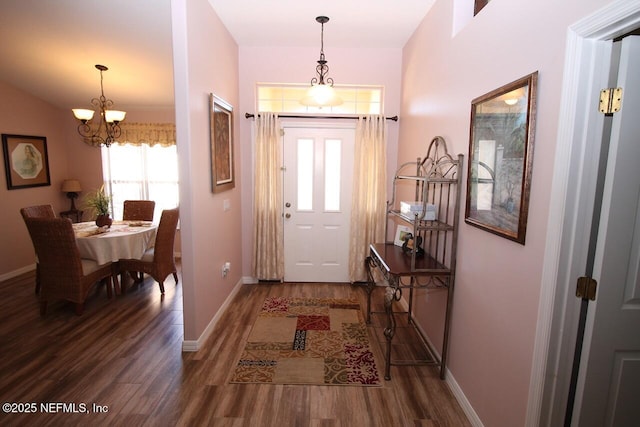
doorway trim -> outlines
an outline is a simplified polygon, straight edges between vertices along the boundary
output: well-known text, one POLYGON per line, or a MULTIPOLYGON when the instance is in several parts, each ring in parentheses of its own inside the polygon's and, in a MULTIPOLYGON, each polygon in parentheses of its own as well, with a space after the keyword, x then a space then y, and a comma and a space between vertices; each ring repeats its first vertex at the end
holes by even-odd
POLYGON ((596 109, 600 89, 607 87, 613 38, 624 34, 640 25, 640 1, 619 0, 608 5, 569 27, 566 40, 565 63, 548 223, 535 344, 525 426, 563 425, 576 340, 580 299, 574 297, 575 280, 584 273, 591 228, 591 216, 594 206, 599 156, 605 118, 596 109))

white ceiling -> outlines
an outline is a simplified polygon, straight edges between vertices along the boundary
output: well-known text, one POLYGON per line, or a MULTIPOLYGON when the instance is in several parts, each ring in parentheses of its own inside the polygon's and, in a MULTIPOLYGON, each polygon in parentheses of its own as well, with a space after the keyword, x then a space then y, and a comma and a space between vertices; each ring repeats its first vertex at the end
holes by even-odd
MULTIPOLYGON (((0 8, 0 79, 63 108, 88 107, 90 99, 99 95, 99 73, 93 66, 102 63, 110 68, 104 74, 105 96, 114 100, 117 109, 165 107, 173 105, 173 84, 170 0, 1 0, 0 8)), ((402 47, 436 0, 325 0, 320 4, 306 0, 208 0, 240 46, 316 46, 319 50, 320 26, 314 19, 318 14, 331 17, 324 29, 325 51, 328 55, 332 47, 402 47)))
POLYGON ((325 0, 319 1, 296 0, 208 0, 240 46, 315 46, 319 48, 321 27, 314 18, 321 15, 329 17, 330 21, 324 25, 325 47, 329 50, 331 46, 342 47, 403 47, 406 42, 432 5, 436 0, 325 0))

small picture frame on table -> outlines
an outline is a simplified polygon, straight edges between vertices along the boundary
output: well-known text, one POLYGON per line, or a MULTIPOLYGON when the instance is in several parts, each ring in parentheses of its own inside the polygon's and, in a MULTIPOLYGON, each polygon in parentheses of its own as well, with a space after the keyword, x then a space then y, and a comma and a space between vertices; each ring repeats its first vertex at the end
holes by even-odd
POLYGON ((398 225, 396 231, 394 242, 394 245, 402 247, 404 244, 405 235, 408 233, 412 233, 412 228, 407 226, 402 225, 398 225))

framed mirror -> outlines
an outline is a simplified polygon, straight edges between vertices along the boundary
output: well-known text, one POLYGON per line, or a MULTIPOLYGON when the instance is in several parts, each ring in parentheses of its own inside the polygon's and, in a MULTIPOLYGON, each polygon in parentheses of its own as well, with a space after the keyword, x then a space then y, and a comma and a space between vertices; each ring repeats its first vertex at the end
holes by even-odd
POLYGON ((471 102, 471 121, 465 216, 464 222, 524 245, 525 241, 532 169, 536 107, 537 71, 479 97, 471 102))

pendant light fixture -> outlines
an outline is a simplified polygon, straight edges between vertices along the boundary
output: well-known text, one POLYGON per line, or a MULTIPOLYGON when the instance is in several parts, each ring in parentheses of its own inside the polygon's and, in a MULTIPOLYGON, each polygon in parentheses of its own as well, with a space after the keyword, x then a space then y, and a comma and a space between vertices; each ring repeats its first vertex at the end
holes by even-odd
POLYGON ((312 78, 311 82, 311 86, 307 91, 304 98, 299 102, 306 106, 321 107, 342 105, 343 101, 335 92, 333 88, 333 79, 327 76, 329 70, 323 49, 323 36, 324 24, 330 20, 325 16, 317 16, 316 21, 321 24, 321 42, 320 57, 317 62, 316 71, 317 77, 312 78))
POLYGON ((103 71, 109 70, 106 66, 98 64, 94 67, 100 71, 100 78, 101 94, 99 98, 93 98, 90 103, 98 110, 100 115, 98 123, 94 125, 91 121, 94 117, 95 111, 86 109, 72 109, 74 115, 80 122, 77 129, 79 134, 83 137, 84 142, 93 146, 110 146, 121 134, 119 123, 125 119, 126 112, 110 109, 114 104, 112 100, 108 99, 104 96, 103 83, 103 71))

